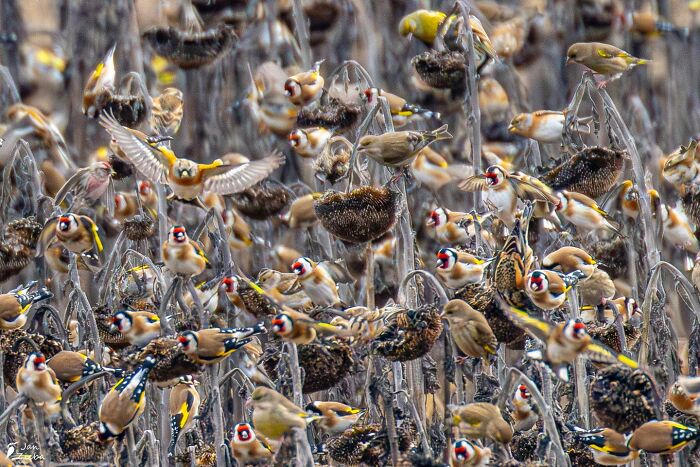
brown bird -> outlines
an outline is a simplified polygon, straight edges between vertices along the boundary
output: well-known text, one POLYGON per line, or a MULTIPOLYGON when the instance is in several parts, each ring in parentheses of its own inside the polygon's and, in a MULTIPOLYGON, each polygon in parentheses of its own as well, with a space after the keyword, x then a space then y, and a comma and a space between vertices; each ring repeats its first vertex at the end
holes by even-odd
POLYGON ((458 428, 460 433, 470 438, 488 439, 498 443, 508 444, 512 440, 513 434, 513 430, 511 426, 502 416, 500 409, 495 405, 488 403, 478 402, 456 407, 452 411, 454 419, 454 423, 458 428))
POLYGON ((436 130, 420 132, 416 131, 405 131, 384 133, 380 135, 365 135, 359 140, 358 151, 368 156, 380 164, 395 168, 402 168, 410 165, 417 153, 429 145, 436 141, 451 139, 452 137, 447 131, 447 125, 444 125, 436 130))
POLYGON ((605 87, 607 82, 617 79, 625 72, 637 66, 649 63, 649 60, 638 58, 631 55, 623 50, 608 44, 596 42, 588 42, 584 43, 576 43, 570 46, 567 52, 567 63, 575 62, 583 65, 590 69, 596 74, 611 77, 607 80, 604 80, 598 83, 598 87, 605 87))
POLYGON ((169 409, 171 432, 172 430, 169 452, 171 456, 175 454, 176 446, 179 439, 183 434, 192 429, 195 421, 199 414, 199 410, 201 398, 196 388, 198 384, 190 375, 185 376, 181 376, 178 384, 171 389, 169 397, 169 409))
POLYGON ((289 400, 281 394, 274 390, 266 387, 257 387, 253 392, 248 404, 253 407, 253 423, 257 430, 267 437, 276 440, 280 439, 285 434, 290 433, 295 429, 305 429, 307 424, 319 418, 318 416, 309 414, 289 400))
POLYGON ((668 395, 669 400, 677 410, 690 415, 700 416, 700 377, 693 377, 679 376, 678 380, 672 385, 668 395))
POLYGON ((159 135, 172 136, 176 134, 179 129, 183 117, 184 109, 183 93, 178 89, 170 87, 165 89, 158 97, 152 99, 151 108, 150 126, 152 131, 159 135))
POLYGON ((449 330, 458 348, 465 354, 471 357, 478 357, 482 358, 486 357, 490 354, 495 354, 498 344, 497 340, 486 319, 483 314, 473 309, 470 305, 463 301, 458 299, 453 299, 447 303, 444 307, 441 317, 447 320, 449 324, 449 330))

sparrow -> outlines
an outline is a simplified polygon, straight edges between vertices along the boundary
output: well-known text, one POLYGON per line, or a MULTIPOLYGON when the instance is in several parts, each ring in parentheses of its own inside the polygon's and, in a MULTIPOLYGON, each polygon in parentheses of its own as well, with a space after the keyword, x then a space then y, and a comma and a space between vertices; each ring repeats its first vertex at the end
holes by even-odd
MULTIPOLYGON (((465 244, 476 235, 475 221, 481 224, 483 217, 478 215, 474 218, 473 214, 451 211, 441 206, 430 212, 425 225, 430 228, 439 243, 447 245, 454 245, 465 244)), ((482 240, 491 245, 493 244, 493 238, 490 232, 486 229, 481 228, 481 232, 482 240)))
POLYGON ((534 411, 530 403, 531 395, 526 385, 520 384, 516 390, 511 400, 514 409, 512 413, 512 417, 514 421, 514 427, 515 431, 526 431, 532 428, 539 418, 538 414, 534 411))
POLYGON ((292 270, 298 277, 299 283, 306 294, 315 305, 322 307, 332 307, 340 304, 340 299, 336 283, 328 270, 321 265, 306 257, 299 257, 291 266, 292 270))
POLYGON ((380 135, 366 135, 360 138, 357 151, 375 160, 379 164, 395 168, 400 168, 409 166, 417 154, 426 147, 436 141, 451 139, 452 135, 447 132, 447 124, 433 131, 405 131, 384 133, 380 135))
POLYGON ((73 383, 92 374, 103 371, 107 371, 119 378, 123 376, 123 370, 104 367, 82 353, 73 351, 62 350, 49 359, 47 363, 48 367, 53 371, 57 379, 63 383, 73 383))
POLYGON ((59 206, 65 199, 69 192, 72 194, 73 200, 71 205, 71 209, 76 209, 83 205, 90 207, 106 193, 112 182, 112 176, 114 172, 109 161, 98 161, 86 167, 79 169, 74 175, 69 178, 59 190, 54 198, 54 203, 59 206))
POLYGON ((38 282, 32 281, 24 285, 20 285, 14 289, 6 293, 0 295, 0 329, 9 330, 22 328, 27 320, 26 313, 31 307, 35 303, 52 298, 53 294, 45 287, 38 288, 35 292, 30 292, 38 282))
POLYGON ((248 328, 208 328, 197 331, 185 331, 180 334, 177 339, 180 347, 185 354, 196 363, 212 365, 218 363, 250 341, 249 337, 267 332, 263 323, 258 323, 256 326, 248 328))
POLYGON ((176 88, 168 87, 157 97, 151 99, 151 112, 149 124, 152 131, 158 135, 173 136, 178 132, 184 113, 184 101, 182 91, 176 88))
POLYGON ((201 400, 200 395, 196 387, 199 384, 189 375, 179 377, 179 383, 171 389, 169 397, 169 410, 171 433, 171 439, 168 452, 171 457, 175 454, 176 446, 180 436, 193 428, 195 420, 199 415, 199 409, 201 400))
POLYGON ((521 113, 515 116, 511 121, 508 130, 512 133, 544 143, 557 143, 561 141, 565 123, 565 112, 543 110, 530 113, 521 113))
POLYGON ((542 261, 543 268, 554 270, 558 270, 566 274, 570 274, 576 271, 580 271, 586 279, 591 276, 598 267, 598 263, 584 250, 576 247, 566 246, 546 255, 542 261))
POLYGON ((638 451, 642 450, 651 454, 671 454, 681 450, 687 446, 690 442, 700 438, 700 431, 696 429, 671 420, 663 420, 661 421, 653 420, 644 424, 635 430, 632 434, 627 436, 627 447, 632 450, 638 451))
POLYGON ((698 176, 700 173, 700 153, 698 153, 698 139, 691 138, 686 146, 682 145, 664 158, 662 173, 663 177, 670 183, 676 186, 689 183, 694 183, 698 181, 698 176))
POLYGON ((330 324, 313 320, 309 315, 285 308, 283 312, 276 315, 271 322, 272 326, 270 330, 283 339, 298 344, 308 344, 314 341, 319 333, 346 336, 354 334, 355 333, 335 326, 330 324))
POLYGON ((173 273, 185 276, 190 276, 197 275, 203 272, 209 262, 200 245, 188 237, 186 230, 183 226, 173 226, 169 232, 168 237, 162 246, 162 257, 166 267, 173 273))
POLYGON ((265 436, 274 440, 279 440, 284 434, 291 433, 294 428, 305 429, 308 423, 320 418, 316 415, 309 414, 294 404, 281 394, 274 390, 266 387, 256 387, 252 394, 248 404, 253 407, 252 421, 257 431, 261 433, 265 436))
POLYGON ((527 312, 510 306, 508 315, 514 322, 534 338, 545 344, 545 350, 534 350, 526 353, 529 358, 542 361, 557 377, 564 381, 570 380, 566 364, 572 363, 579 355, 585 354, 594 361, 601 363, 622 363, 632 368, 637 368, 638 364, 626 356, 616 353, 599 343, 593 340, 586 330, 586 326, 582 322, 572 319, 556 324, 545 321, 529 316, 527 312))
POLYGON ((533 210, 532 206, 526 206, 520 218, 515 219, 515 224, 511 231, 510 235, 506 238, 502 248, 496 255, 495 264, 490 275, 491 283, 496 292, 510 305, 529 308, 534 307, 525 290, 525 281, 527 273, 531 268, 533 261, 533 252, 528 243, 528 228, 533 210))
POLYGON ((440 119, 440 113, 431 111, 409 103, 404 99, 396 95, 375 87, 364 89, 362 97, 364 101, 371 105, 376 105, 379 101, 378 97, 384 97, 389 106, 393 124, 395 128, 403 126, 410 122, 424 118, 429 119, 431 118, 440 119))
POLYGON ((478 402, 452 408, 453 422, 458 428, 461 434, 470 438, 488 439, 498 443, 508 444, 512 440, 513 434, 513 429, 509 423, 503 418, 499 408, 493 404, 482 402, 478 402))
POLYGON ((700 400, 698 397, 700 394, 700 377, 693 377, 679 376, 678 380, 672 385, 669 391, 668 399, 678 411, 691 415, 700 416, 700 400))
POLYGON ((96 67, 90 76, 83 90, 82 113, 91 118, 97 118, 100 112, 111 98, 112 93, 116 91, 114 85, 116 74, 114 59, 114 55, 117 44, 114 44, 108 51, 102 61, 96 67))
POLYGON ((69 251, 78 254, 84 254, 96 250, 98 253, 103 251, 103 245, 98 232, 98 227, 92 219, 86 216, 70 213, 66 213, 59 216, 49 219, 45 225, 40 238, 43 246, 48 249, 57 241, 69 251))
POLYGON ((461 252, 451 248, 441 248, 436 255, 437 259, 436 270, 438 277, 445 286, 452 289, 458 289, 469 283, 476 283, 482 280, 488 261, 477 257, 469 253, 461 252))
POLYGON ((45 356, 39 352, 33 352, 28 355, 23 364, 18 371, 16 377, 16 386, 18 394, 23 395, 38 405, 46 408, 52 411, 61 400, 61 387, 53 370, 47 366, 45 356))
POLYGON ((531 183, 516 173, 509 173, 502 167, 495 165, 487 168, 484 174, 471 176, 463 181, 459 186, 464 192, 484 191, 484 202, 509 228, 513 227, 515 220, 515 213, 518 199, 537 201, 543 201, 556 205, 558 201, 552 194, 544 191, 538 186, 531 183))
POLYGON ((692 254, 697 254, 700 250, 700 246, 686 214, 680 209, 675 209, 665 204, 660 207, 663 225, 663 239, 670 244, 681 248, 692 254))
POLYGON ((132 311, 122 310, 113 314, 110 320, 112 330, 117 331, 123 335, 131 345, 139 347, 144 347, 152 340, 161 335, 161 326, 160 319, 157 314, 146 311, 132 311))
POLYGON ((287 213, 282 216, 282 220, 292 229, 303 228, 311 228, 318 220, 314 208, 314 200, 317 194, 311 193, 295 199, 291 204, 287 213))
POLYGON ((303 158, 314 158, 320 155, 333 135, 333 133, 325 128, 321 127, 315 127, 311 128, 296 129, 289 133, 288 139, 296 154, 303 158))
POLYGON ((455 440, 450 451, 450 467, 485 467, 489 464, 491 456, 491 450, 487 448, 478 447, 475 443, 463 438, 455 440))
POLYGON ((263 159, 238 165, 226 165, 219 159, 209 164, 200 164, 184 158, 179 158, 167 147, 157 142, 151 143, 141 134, 119 124, 113 116, 102 114, 100 118, 100 123, 112 137, 132 164, 152 182, 169 185, 173 192, 172 197, 188 201, 196 199, 205 191, 226 195, 243 191, 264 179, 284 162, 284 156, 279 153, 274 153, 263 159))
POLYGON ((311 70, 293 75, 286 80, 284 84, 284 93, 292 104, 301 107, 305 106, 317 100, 322 95, 325 82, 323 77, 320 73, 320 66, 324 60, 316 61, 311 70))
MULTIPOLYGON (((622 323, 629 322, 632 326, 637 327, 641 326, 643 314, 637 302, 633 298, 624 296, 616 299, 610 300, 615 306, 622 319, 622 323)), ((581 319, 584 324, 594 323, 600 321, 606 324, 612 324, 615 320, 615 315, 612 309, 607 303, 599 304, 595 306, 589 305, 580 306, 581 319)))
POLYGON ((123 433, 145 411, 145 396, 149 373, 157 362, 153 356, 148 355, 138 367, 116 383, 105 396, 100 405, 98 412, 98 417, 100 422, 98 437, 102 442, 112 438, 121 437, 123 433))
POLYGON ((273 458, 274 454, 269 442, 255 431, 249 423, 239 423, 234 426, 232 438, 230 444, 233 456, 239 465, 244 465, 264 463, 268 462, 273 458))
POLYGON ((488 322, 483 314, 473 309, 470 305, 463 301, 458 299, 452 299, 444 307, 440 317, 448 321, 450 333, 456 345, 461 352, 471 357, 480 358, 488 357, 489 354, 495 354, 497 349, 498 343, 496 338, 488 322))
POLYGON ((649 60, 638 58, 618 48, 608 44, 596 42, 587 42, 583 43, 576 43, 570 46, 567 52, 567 64, 572 63, 578 63, 584 65, 598 75, 602 75, 611 78, 598 84, 599 87, 604 87, 607 82, 617 79, 625 72, 637 66, 649 63, 649 60))
POLYGON ((357 422, 361 416, 365 413, 365 409, 357 409, 338 402, 328 401, 313 401, 305 407, 306 412, 317 415, 321 417, 318 421, 318 425, 327 433, 333 435, 337 435, 343 432, 357 422))
POLYGON ((584 194, 571 191, 561 191, 556 194, 560 202, 555 207, 556 212, 560 217, 576 226, 578 228, 588 231, 593 231, 600 230, 611 231, 622 236, 621 233, 608 213, 601 209, 595 201, 584 194))
POLYGON ((567 298, 567 293, 581 278, 585 277, 582 272, 576 271, 565 275, 556 271, 541 269, 529 271, 526 281, 526 291, 535 305, 545 310, 554 310, 559 308, 563 305, 567 298))
POLYGON ((639 451, 629 449, 626 444, 625 436, 610 428, 595 428, 590 430, 586 430, 580 427, 570 426, 577 440, 586 445, 591 451, 594 460, 597 464, 604 465, 624 465, 631 462, 639 456, 639 451))

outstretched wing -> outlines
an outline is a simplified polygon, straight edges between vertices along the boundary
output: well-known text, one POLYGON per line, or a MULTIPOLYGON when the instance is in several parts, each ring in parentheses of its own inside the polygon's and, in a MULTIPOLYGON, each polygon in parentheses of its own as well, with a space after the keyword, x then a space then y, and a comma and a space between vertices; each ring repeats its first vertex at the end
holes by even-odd
POLYGON ((224 195, 236 193, 244 190, 254 185, 267 177, 285 161, 284 155, 277 151, 262 159, 248 162, 233 166, 221 166, 203 171, 203 176, 205 180, 204 190, 224 195), (227 170, 220 174, 221 167, 226 167, 227 170))
POLYGON ((463 181, 459 184, 459 188, 463 191, 469 192, 482 191, 486 190, 488 187, 486 179, 483 175, 475 175, 468 178, 463 181))
POLYGON ((151 181, 162 184, 166 183, 167 168, 163 163, 157 151, 148 144, 135 136, 129 129, 122 126, 112 115, 103 114, 99 118, 100 123, 112 137, 123 151, 137 170, 147 177, 151 181))
POLYGON ((584 349, 584 354, 590 358, 594 362, 613 364, 616 363, 621 363, 626 365, 631 368, 638 368, 638 363, 622 354, 618 354, 609 348, 597 342, 593 341, 584 349))
POLYGON ((541 341, 546 343, 549 335, 552 329, 552 325, 549 323, 530 316, 526 311, 513 307, 506 308, 508 315, 518 326, 522 328, 531 335, 541 341))

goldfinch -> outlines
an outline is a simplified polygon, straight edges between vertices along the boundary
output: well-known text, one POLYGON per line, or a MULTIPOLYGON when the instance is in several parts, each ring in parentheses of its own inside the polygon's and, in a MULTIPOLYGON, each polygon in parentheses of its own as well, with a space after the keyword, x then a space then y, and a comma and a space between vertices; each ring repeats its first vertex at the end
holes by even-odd
MULTIPOLYGON (((618 313, 621 318, 623 323, 629 322, 632 326, 637 327, 641 325, 643 315, 637 302, 632 297, 620 297, 611 301, 616 308, 618 313)), ((616 316, 606 300, 606 304, 590 305, 585 305, 580 307, 581 319, 584 324, 594 323, 600 321, 607 324, 612 324, 615 320, 616 316)))
POLYGON ((599 266, 592 256, 582 249, 570 246, 566 246, 546 255, 542 261, 542 266, 547 269, 559 270, 565 274, 569 274, 575 271, 579 271, 584 274, 586 278, 590 277, 599 266))
POLYGON ((663 226, 663 240, 669 244, 681 248, 689 253, 696 254, 700 251, 700 245, 695 235, 694 230, 686 214, 680 209, 675 209, 667 205, 663 205, 660 207, 663 226))
POLYGON ((290 309, 285 309, 284 312, 277 314, 271 321, 272 326, 271 330, 283 339, 298 344, 308 344, 314 341, 319 333, 347 336, 355 333, 329 324, 316 321, 306 314, 294 311, 290 309))
POLYGON ((618 78, 625 72, 637 66, 649 63, 649 60, 634 57, 628 53, 614 46, 608 44, 596 42, 587 42, 583 43, 576 43, 570 46, 567 52, 567 63, 578 63, 585 66, 597 74, 605 76, 610 78, 599 83, 598 87, 604 87, 607 82, 618 78))
POLYGON ((314 200, 317 196, 317 194, 311 193, 297 198, 292 202, 288 211, 281 219, 292 229, 309 228, 313 226, 318 220, 314 208, 314 200))
POLYGON ((48 360, 47 365, 54 373, 57 379, 63 383, 73 383, 92 374, 102 371, 108 371, 112 373, 117 377, 122 377, 123 370, 104 367, 82 353, 78 352, 63 350, 52 357, 48 360))
POLYGON ((693 377, 679 376, 678 380, 671 386, 668 395, 668 399, 678 411, 691 415, 700 416, 700 377, 693 377))
POLYGON ((580 355, 586 354, 591 360, 602 363, 622 363, 632 368, 637 368, 638 364, 626 356, 616 353, 593 340, 587 332, 584 324, 580 321, 570 320, 556 324, 551 323, 529 316, 527 312, 511 307, 508 312, 508 316, 519 326, 523 328, 528 334, 542 342, 545 346, 544 351, 538 350, 531 351, 526 354, 529 358, 542 361, 558 378, 567 382, 569 378, 567 364, 571 363, 580 355))
POLYGON ((153 356, 148 355, 142 364, 117 382, 106 395, 99 406, 98 417, 100 422, 98 437, 102 442, 112 438, 120 437, 125 430, 136 421, 145 409, 145 396, 149 373, 157 362, 153 356))
POLYGON ((168 237, 162 246, 162 257, 166 266, 171 272, 185 276, 191 276, 201 274, 208 264, 208 260, 200 245, 188 237, 186 230, 183 226, 173 226, 169 232, 168 237))
POLYGON ((123 335, 132 346, 143 347, 151 341, 161 335, 161 325, 160 320, 157 314, 145 311, 131 311, 123 310, 115 313, 111 318, 111 327, 123 335))
POLYGON ((321 265, 306 257, 300 257, 291 266, 292 270, 298 277, 299 283, 306 294, 315 305, 322 307, 330 307, 340 304, 340 299, 336 283, 330 273, 321 265))
POLYGON ((98 253, 103 251, 103 245, 98 232, 98 227, 92 219, 86 216, 70 213, 66 213, 48 220, 41 234, 42 243, 46 248, 51 247, 56 240, 69 251, 78 254, 84 254, 96 250, 98 253))
POLYGON ((232 438, 230 444, 233 456, 240 465, 256 464, 269 461, 273 458, 274 453, 268 441, 257 433, 249 423, 239 423, 234 426, 232 438))
POLYGON ((390 93, 375 87, 373 88, 368 88, 363 91, 363 100, 372 105, 376 105, 379 97, 383 97, 387 100, 390 110, 394 127, 397 128, 405 125, 412 121, 422 118, 427 119, 435 118, 440 120, 440 113, 431 111, 408 103, 407 101, 399 96, 390 93))
POLYGON ((395 168, 400 168, 409 166, 417 154, 424 148, 436 141, 451 139, 452 135, 447 132, 447 124, 433 131, 406 131, 385 133, 378 135, 366 135, 359 139, 358 152, 370 157, 379 164, 395 168))
POLYGON ((641 450, 651 454, 671 454, 681 450, 691 442, 700 438, 700 432, 697 428, 690 427, 674 421, 668 420, 658 421, 654 420, 646 423, 635 430, 627 439, 627 448, 637 451, 641 450))
POLYGON ((320 155, 328 143, 333 134, 332 132, 322 127, 314 127, 312 128, 296 129, 291 132, 288 137, 289 142, 296 154, 303 158, 314 158, 320 155))
POLYGON ((552 310, 562 307, 567 298, 567 293, 584 275, 579 271, 574 271, 573 273, 565 275, 558 272, 544 269, 540 269, 529 272, 526 281, 526 292, 535 305, 545 310, 552 310))
POLYGON ((169 455, 174 456, 178 440, 183 434, 192 429, 195 421, 199 414, 199 410, 201 399, 198 391, 196 387, 199 384, 189 375, 179 377, 179 383, 171 389, 169 397, 169 410, 171 433, 171 439, 169 447, 169 455))
POLYGON ((30 292, 38 282, 32 281, 24 285, 21 285, 10 291, 4 294, 0 294, 0 329, 9 330, 21 328, 27 322, 26 313, 31 307, 35 303, 49 299, 54 296, 46 287, 42 287, 33 292, 30 292))
POLYGON ((587 446, 591 451, 594 460, 597 464, 604 465, 625 465, 631 462, 639 456, 639 451, 630 449, 626 444, 625 436, 610 428, 595 428, 588 431, 578 427, 572 426, 574 435, 579 441, 587 446))
POLYGON ((512 415, 514 422, 514 427, 515 431, 526 431, 532 428, 539 418, 537 413, 533 410, 530 400, 532 396, 526 386, 521 384, 517 388, 511 400, 514 409, 512 415))
POLYGON ((449 331, 456 345, 461 352, 471 357, 483 358, 496 353, 498 342, 488 322, 482 313, 475 310, 467 303, 458 299, 453 299, 444 306, 441 317, 449 322, 449 331))
POLYGON ((24 395, 38 405, 52 411, 61 400, 61 387, 53 370, 47 366, 45 356, 39 352, 33 352, 28 355, 23 364, 18 371, 16 377, 16 385, 17 391, 20 395, 24 395))
POLYGON ((91 118, 97 118, 100 112, 107 103, 115 89, 114 83, 116 75, 114 60, 114 55, 117 44, 114 44, 108 51, 102 61, 96 67, 90 76, 83 90, 82 113, 91 118))
POLYGON ((307 424, 319 418, 318 416, 309 414, 294 404, 281 394, 274 390, 266 387, 257 387, 251 395, 249 403, 253 408, 253 413, 252 420, 257 431, 274 440, 279 440, 284 434, 291 433, 294 428, 305 429, 307 424))
POLYGON ((436 269, 437 275, 441 282, 447 287, 453 289, 458 289, 469 283, 476 283, 482 280, 488 262, 471 254, 464 252, 460 252, 451 248, 442 248, 436 253, 437 260, 436 269))
POLYGON ((317 100, 322 95, 325 82, 323 77, 320 73, 320 65, 324 62, 321 60, 316 62, 311 70, 293 75, 286 80, 284 84, 284 90, 285 94, 291 103, 297 106, 305 106, 317 100))
POLYGON ((508 130, 512 133, 538 141, 545 143, 557 143, 561 141, 563 131, 565 122, 565 114, 560 111, 554 111, 542 110, 530 113, 521 113, 515 116, 511 121, 508 130))
POLYGON ((622 235, 609 214, 599 207, 595 200, 581 193, 570 191, 561 191, 556 194, 560 202, 556 206, 555 211, 561 218, 586 231, 610 231, 622 235))
POLYGON ((318 421, 318 425, 326 432, 335 435, 339 434, 349 428, 358 421, 365 411, 364 409, 353 408, 347 405, 337 402, 329 401, 313 401, 306 406, 305 410, 309 413, 315 414, 321 417, 318 421))
POLYGON ((454 441, 450 450, 450 467, 485 467, 489 464, 492 452, 489 448, 483 448, 468 440, 463 438, 454 441))
POLYGON ((700 154, 697 149, 699 140, 691 139, 686 146, 682 145, 670 154, 664 158, 662 173, 663 177, 669 182, 677 186, 683 184, 697 182, 700 171, 700 154))
POLYGON ((511 426, 503 417, 499 408, 493 404, 481 402, 467 404, 463 406, 454 407, 452 411, 454 419, 454 424, 458 427, 460 434, 471 438, 488 439, 498 443, 508 444, 512 440, 513 434, 513 430, 511 426))
POLYGON ((219 159, 209 164, 200 164, 184 158, 179 158, 167 147, 158 143, 151 143, 141 135, 119 124, 112 116, 104 114, 100 116, 100 123, 112 137, 138 171, 154 182, 168 185, 173 190, 173 197, 189 201, 196 199, 205 191, 226 195, 243 191, 264 179, 284 162, 284 156, 279 153, 274 153, 263 159, 238 165, 226 165, 219 159))
POLYGON ((250 328, 208 328, 197 331, 185 331, 178 336, 178 342, 184 353, 194 361, 198 363, 211 365, 219 362, 249 342, 251 337, 255 335, 267 332, 263 323, 260 323, 255 326, 250 328))

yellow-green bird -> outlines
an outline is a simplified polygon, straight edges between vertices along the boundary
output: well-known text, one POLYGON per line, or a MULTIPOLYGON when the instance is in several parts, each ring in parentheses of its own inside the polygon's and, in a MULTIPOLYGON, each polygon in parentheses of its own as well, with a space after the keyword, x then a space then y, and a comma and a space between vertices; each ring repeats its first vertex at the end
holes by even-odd
POLYGON ((649 60, 638 58, 631 55, 625 51, 608 44, 596 42, 587 42, 585 43, 576 43, 570 46, 567 52, 567 63, 578 63, 587 67, 597 74, 610 77, 610 80, 602 81, 598 86, 603 88, 608 81, 616 79, 623 73, 637 66, 649 63, 649 60))
POLYGON ((294 428, 305 429, 308 423, 320 418, 319 416, 309 414, 276 391, 266 387, 257 387, 253 392, 248 404, 253 406, 253 414, 252 418, 255 429, 267 437, 276 440, 281 439, 286 433, 291 433, 294 428))

